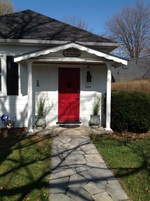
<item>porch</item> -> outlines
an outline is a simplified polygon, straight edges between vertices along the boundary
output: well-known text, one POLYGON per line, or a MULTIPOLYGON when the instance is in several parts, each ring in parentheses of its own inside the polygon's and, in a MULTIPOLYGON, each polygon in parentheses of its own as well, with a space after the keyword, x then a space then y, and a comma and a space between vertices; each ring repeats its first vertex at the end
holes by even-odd
MULTIPOLYGON (((53 125, 60 121, 61 112, 62 114, 66 112, 68 108, 73 108, 74 108, 74 104, 70 107, 69 103, 70 102, 66 103, 67 97, 62 105, 64 106, 64 103, 69 105, 67 109, 60 112, 61 105, 58 104, 60 89, 61 82, 59 82, 60 74, 60 68, 66 68, 66 65, 69 65, 68 68, 79 68, 80 72, 79 77, 79 87, 75 90, 79 92, 78 93, 76 99, 76 103, 78 99, 78 109, 69 109, 69 112, 73 111, 77 112, 77 118, 74 119, 80 121, 84 125, 88 125, 89 120, 88 119, 91 113, 92 109, 92 105, 94 97, 98 94, 102 97, 102 95, 106 94, 106 111, 105 126, 107 131, 111 131, 110 123, 111 103, 111 65, 117 66, 127 62, 119 58, 88 48, 75 43, 70 43, 68 44, 43 50, 41 50, 15 57, 14 61, 20 63, 20 70, 24 67, 22 67, 26 62, 27 81, 26 85, 28 98, 28 104, 27 108, 28 114, 28 131, 31 132, 33 131, 34 118, 33 116, 34 112, 33 112, 35 104, 34 103, 35 98, 34 95, 37 92, 43 93, 44 92, 49 93, 49 91, 54 92, 52 97, 55 97, 55 102, 53 102, 54 107, 53 108, 53 114, 49 120, 49 124, 53 125), (85 76, 89 72, 88 65, 92 69, 93 81, 89 84, 85 76), (42 65, 49 65, 45 71, 42 65), (37 75, 41 76, 45 73, 43 77, 40 81, 37 75), (69 55, 64 54, 66 50, 69 51, 69 55), (74 55, 74 51, 81 54, 78 55, 74 55), (53 81, 50 85, 50 76, 53 81), (70 55, 70 50, 73 51, 72 55, 70 55), (53 68, 53 73, 49 71, 53 68), (36 87, 34 87, 33 83, 36 83, 36 87), (46 84, 47 90, 46 89, 44 84, 46 84), (41 88, 35 88, 40 86, 41 88), (41 86, 42 82, 43 86, 41 86)), ((73 88, 73 85, 70 80, 64 85, 68 87, 68 91, 65 95, 70 93, 74 94, 74 92, 69 90, 73 88)), ((64 84, 64 78, 62 84, 64 84)), ((21 89, 19 93, 21 94, 21 89)), ((20 81, 21 84, 21 78, 20 81)))

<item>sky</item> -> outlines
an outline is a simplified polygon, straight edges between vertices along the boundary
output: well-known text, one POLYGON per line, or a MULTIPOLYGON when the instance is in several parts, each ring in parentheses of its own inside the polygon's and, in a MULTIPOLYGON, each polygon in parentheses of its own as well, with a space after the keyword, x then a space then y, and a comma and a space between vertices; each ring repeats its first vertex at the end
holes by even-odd
MULTIPOLYGON (((88 28, 89 31, 90 29, 93 33, 100 34, 105 34, 105 27, 104 25, 107 19, 111 18, 114 14, 120 11, 123 7, 128 6, 135 6, 138 0, 11 0, 12 3, 16 12, 24 10, 29 9, 42 14, 50 17, 60 21, 64 21, 66 16, 67 17, 75 17, 79 18, 85 22, 88 28)), ((150 0, 144 0, 146 4, 150 4, 150 0)))

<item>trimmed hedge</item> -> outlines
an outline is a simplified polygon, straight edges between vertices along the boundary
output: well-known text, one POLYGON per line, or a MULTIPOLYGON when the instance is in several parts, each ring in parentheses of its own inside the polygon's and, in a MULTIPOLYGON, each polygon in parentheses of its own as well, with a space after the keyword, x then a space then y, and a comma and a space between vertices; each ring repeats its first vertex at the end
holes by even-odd
POLYGON ((114 131, 124 132, 125 131, 134 132, 139 133, 144 132, 144 133, 148 131, 150 127, 150 94, 141 93, 137 92, 114 91, 112 91, 112 92, 112 105, 111 120, 112 118, 111 126, 114 131))

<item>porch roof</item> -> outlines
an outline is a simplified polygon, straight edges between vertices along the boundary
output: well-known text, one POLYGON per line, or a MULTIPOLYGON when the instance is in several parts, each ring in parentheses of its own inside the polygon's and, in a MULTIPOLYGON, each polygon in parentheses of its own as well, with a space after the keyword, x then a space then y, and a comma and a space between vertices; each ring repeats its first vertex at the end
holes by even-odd
POLYGON ((18 62, 31 59, 37 58, 43 55, 47 55, 48 54, 53 53, 70 48, 75 48, 81 51, 84 51, 90 54, 92 54, 98 57, 105 59, 105 62, 109 61, 113 62, 114 66, 123 65, 127 65, 127 61, 124 59, 111 55, 110 54, 98 51, 84 46, 76 43, 70 43, 62 45, 56 47, 52 47, 44 49, 31 52, 30 52, 20 55, 14 57, 14 62, 18 62))

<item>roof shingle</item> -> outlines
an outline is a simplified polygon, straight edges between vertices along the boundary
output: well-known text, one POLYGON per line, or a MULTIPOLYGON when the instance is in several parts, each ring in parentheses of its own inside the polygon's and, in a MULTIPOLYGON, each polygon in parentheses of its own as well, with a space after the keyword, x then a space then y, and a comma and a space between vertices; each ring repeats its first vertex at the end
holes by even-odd
POLYGON ((30 10, 26 10, 24 11, 18 12, 0 16, 0 38, 3 39, 35 39, 48 40, 69 41, 91 42, 110 42, 108 43, 114 42, 114 41, 107 39, 103 37, 78 28, 70 25, 51 18, 30 10))

